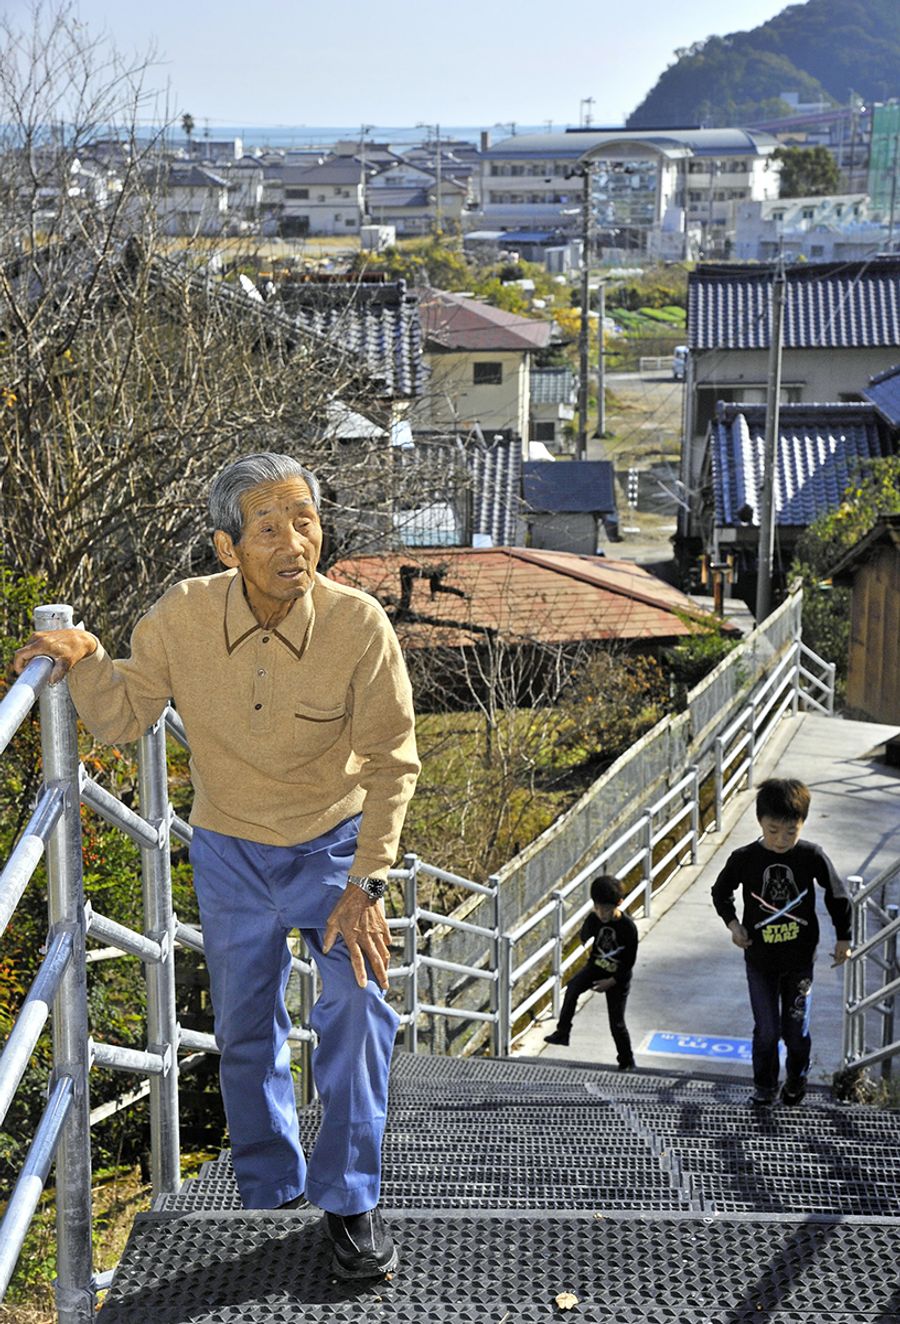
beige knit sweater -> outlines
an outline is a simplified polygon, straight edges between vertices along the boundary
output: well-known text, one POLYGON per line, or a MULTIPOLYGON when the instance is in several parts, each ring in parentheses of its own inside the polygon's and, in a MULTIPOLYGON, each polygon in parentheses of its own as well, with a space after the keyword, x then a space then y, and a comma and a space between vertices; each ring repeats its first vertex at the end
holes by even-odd
POLYGON ((383 876, 394 861, 405 813, 418 773, 411 690, 396 636, 381 606, 370 596, 317 575, 312 590, 296 602, 276 629, 259 626, 245 598, 239 570, 178 582, 137 622, 129 659, 113 661, 101 646, 69 672, 70 691, 81 718, 98 738, 114 743, 136 739, 158 718, 170 698, 184 722, 191 749, 191 771, 195 794, 191 821, 200 827, 266 844, 289 845, 309 841, 362 810, 362 820, 352 873, 383 876))

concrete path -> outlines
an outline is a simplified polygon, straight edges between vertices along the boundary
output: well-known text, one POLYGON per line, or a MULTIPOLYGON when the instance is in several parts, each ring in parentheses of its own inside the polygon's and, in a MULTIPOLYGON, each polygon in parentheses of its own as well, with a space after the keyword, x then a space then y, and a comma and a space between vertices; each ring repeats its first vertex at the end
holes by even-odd
MULTIPOLYGON (((651 919, 638 921, 641 941, 626 1015, 639 1066, 669 1071, 721 1072, 750 1079, 750 1062, 722 1043, 714 1056, 665 1055, 646 1051, 650 1036, 656 1032, 710 1039, 750 1039, 752 1027, 742 955, 711 905, 710 890, 730 851, 758 836, 753 791, 741 791, 730 804, 721 835, 710 834, 702 843, 698 865, 682 870, 656 899, 651 919)), ((804 836, 824 847, 843 876, 858 874, 869 880, 900 856, 900 770, 888 766, 881 758, 883 742, 900 728, 810 715, 785 719, 763 753, 756 781, 770 775, 801 778, 812 790, 812 805, 804 836)), ((813 1056, 810 1079, 827 1084, 841 1063, 842 971, 830 968, 835 933, 820 896, 818 902, 821 936, 816 964, 812 1019, 813 1056)), ((607 1023, 605 996, 589 994, 580 1001, 569 1048, 546 1045, 542 1038, 555 1024, 547 1013, 517 1043, 516 1053, 559 1060, 570 1059, 615 1065, 615 1055, 607 1023)))

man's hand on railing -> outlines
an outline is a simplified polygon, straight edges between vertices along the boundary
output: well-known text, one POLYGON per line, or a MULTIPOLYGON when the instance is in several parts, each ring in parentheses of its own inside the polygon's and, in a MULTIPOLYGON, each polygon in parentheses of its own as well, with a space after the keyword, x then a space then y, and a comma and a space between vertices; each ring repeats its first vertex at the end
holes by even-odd
POLYGON ((98 641, 95 636, 81 629, 71 628, 34 633, 29 639, 12 657, 11 672, 18 676, 32 659, 39 656, 49 656, 54 663, 49 679, 51 686, 62 680, 69 670, 84 658, 95 652, 98 646, 98 641))
POLYGON ((851 953, 851 944, 849 940, 837 940, 832 954, 833 958, 831 969, 844 963, 849 957, 851 953))
POLYGON ((348 949, 352 966, 358 985, 365 988, 369 977, 365 967, 367 961, 374 977, 382 989, 388 989, 388 967, 390 959, 390 933, 381 901, 372 902, 357 886, 349 884, 327 919, 322 950, 327 954, 338 937, 342 937, 348 949))

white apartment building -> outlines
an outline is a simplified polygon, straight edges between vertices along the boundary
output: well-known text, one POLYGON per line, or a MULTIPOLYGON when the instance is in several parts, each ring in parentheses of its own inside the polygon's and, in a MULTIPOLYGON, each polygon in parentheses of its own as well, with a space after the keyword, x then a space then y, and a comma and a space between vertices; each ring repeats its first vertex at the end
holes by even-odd
POLYGON ((848 261, 864 259, 879 250, 888 251, 889 226, 871 217, 869 196, 863 192, 838 195, 818 196, 748 202, 738 208, 734 256, 741 261, 770 261, 783 252, 791 259, 805 258, 810 261, 848 261))
POLYGON ((634 250, 672 259, 694 256, 698 247, 707 255, 728 255, 733 245, 738 206, 747 201, 778 198, 780 166, 773 158, 779 142, 768 133, 742 129, 701 129, 642 131, 579 129, 553 133, 513 136, 482 152, 478 204, 467 216, 468 229, 580 229, 584 169, 590 166, 593 224, 602 246, 634 250))

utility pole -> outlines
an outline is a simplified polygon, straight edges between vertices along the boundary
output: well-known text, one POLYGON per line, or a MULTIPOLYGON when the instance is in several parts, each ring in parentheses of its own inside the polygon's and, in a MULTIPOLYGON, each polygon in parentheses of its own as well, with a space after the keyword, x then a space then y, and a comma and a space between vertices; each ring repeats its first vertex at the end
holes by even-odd
POLYGON ((435 224, 436 234, 439 240, 442 232, 442 198, 441 194, 442 182, 442 171, 441 148, 440 125, 436 123, 436 189, 435 224))
POLYGON ((580 174, 582 178, 581 233, 582 243, 581 300, 581 317, 579 333, 579 379, 578 402, 578 429, 575 459, 583 460, 587 459, 587 426, 589 387, 589 328, 590 294, 589 286, 591 198, 592 168, 590 162, 584 162, 572 172, 576 175, 580 174))
POLYGON ((758 568, 755 617, 757 625, 761 623, 771 612, 775 517, 775 496, 781 389, 784 308, 786 293, 786 280, 783 254, 778 261, 772 288, 772 314, 766 400, 766 420, 762 482, 760 492, 758 568))
POLYGON ((596 434, 601 438, 606 435, 605 402, 605 355, 604 332, 605 308, 605 281, 601 276, 598 289, 598 348, 597 371, 597 396, 598 416, 596 434))

